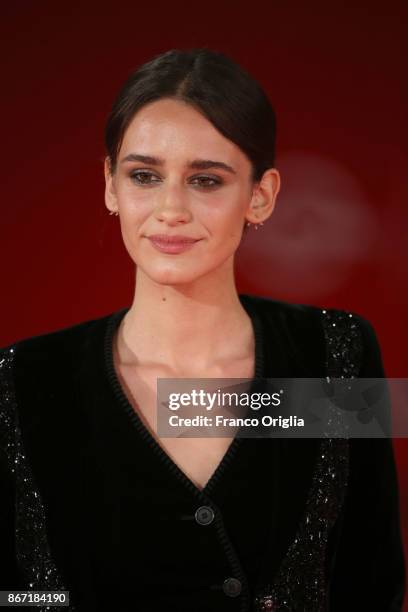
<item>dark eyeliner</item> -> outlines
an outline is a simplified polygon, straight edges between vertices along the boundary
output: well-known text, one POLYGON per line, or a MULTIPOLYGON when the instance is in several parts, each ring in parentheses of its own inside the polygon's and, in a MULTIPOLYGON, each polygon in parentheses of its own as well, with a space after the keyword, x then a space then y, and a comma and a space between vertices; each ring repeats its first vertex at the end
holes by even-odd
POLYGON ((144 183, 137 180, 134 178, 140 175, 145 175, 149 177, 151 177, 155 175, 149 171, 140 169, 138 170, 133 170, 129 175, 132 181, 133 181, 138 185, 143 186, 147 186, 152 184, 154 183, 148 182, 144 183))
POLYGON ((193 178, 196 179, 206 179, 213 182, 213 184, 207 185, 199 186, 205 189, 213 189, 217 187, 222 185, 222 180, 217 177, 204 175, 200 175, 193 178))
MULTIPOLYGON (((192 181, 199 181, 195 184, 197 184, 199 188, 206 189, 213 189, 222 185, 223 181, 219 177, 204 175, 199 175, 192 178, 192 181), (200 184, 200 178, 208 181, 212 181, 212 184, 200 184)), ((147 170, 137 169, 139 170, 134 170, 129 173, 129 176, 134 183, 139 186, 149 186, 153 185, 157 181, 145 182, 140 182, 134 177, 141 175, 145 175, 149 177, 155 177, 154 173, 147 170)))

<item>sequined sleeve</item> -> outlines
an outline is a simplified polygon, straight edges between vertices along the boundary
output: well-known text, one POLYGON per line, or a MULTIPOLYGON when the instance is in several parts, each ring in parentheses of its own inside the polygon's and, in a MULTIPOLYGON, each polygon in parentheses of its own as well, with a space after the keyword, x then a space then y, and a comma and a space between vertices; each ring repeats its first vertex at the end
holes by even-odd
MULTIPOLYGON (((24 447, 19 421, 19 415, 14 376, 16 344, 0 349, 0 494, 1 498, 0 513, 0 590, 32 590, 61 591, 66 589, 51 552, 48 540, 46 511, 24 447)), ((39 612, 60 609, 53 606, 46 605, 32 608, 39 612)), ((63 608, 68 611, 75 610, 73 605, 63 608)))
MULTIPOLYGON (((348 489, 342 513, 338 521, 338 547, 333 569, 330 590, 330 612, 360 612, 364 610, 372 612, 402 612, 405 589, 405 561, 403 551, 400 521, 398 482, 393 447, 392 438, 350 439, 350 473, 348 489)), ((363 378, 381 378, 385 376, 379 344, 373 326, 364 318, 354 315, 359 324, 363 340, 362 363, 359 376, 363 378)))
POLYGON ((12 385, 12 370, 13 348, 0 349, 0 497, 1 501, 0 508, 0 590, 17 590, 23 586, 19 578, 16 561, 14 529, 15 523, 15 484, 13 459, 15 400, 12 385))

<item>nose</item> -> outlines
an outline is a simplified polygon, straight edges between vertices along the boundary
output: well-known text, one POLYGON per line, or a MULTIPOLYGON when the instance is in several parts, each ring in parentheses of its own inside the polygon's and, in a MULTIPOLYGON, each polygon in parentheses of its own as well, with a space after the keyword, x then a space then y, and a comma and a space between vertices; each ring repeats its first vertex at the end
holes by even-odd
POLYGON ((157 197, 158 198, 155 213, 157 219, 168 223, 169 225, 187 222, 191 220, 191 212, 189 208, 186 194, 183 192, 183 188, 177 184, 171 184, 169 183, 161 188, 157 197))

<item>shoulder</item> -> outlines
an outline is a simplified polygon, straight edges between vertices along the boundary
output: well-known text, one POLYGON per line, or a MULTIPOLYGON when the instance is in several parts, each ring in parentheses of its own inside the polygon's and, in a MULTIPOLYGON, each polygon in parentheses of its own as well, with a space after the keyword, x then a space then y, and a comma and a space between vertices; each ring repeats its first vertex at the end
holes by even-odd
POLYGON ((86 320, 45 333, 26 337, 4 346, 0 347, 0 374, 3 380, 13 373, 15 379, 20 372, 34 380, 38 377, 46 376, 50 378, 50 373, 66 370, 67 366, 74 363, 78 360, 78 352, 100 338, 112 313, 100 317, 86 320))
POLYGON ((268 322, 272 322, 276 326, 287 326, 287 330, 294 331, 298 330, 305 332, 309 329, 315 333, 316 325, 327 337, 333 329, 338 335, 350 333, 354 329, 356 334, 360 333, 366 338, 372 337, 374 330, 369 321, 359 314, 350 310, 331 308, 302 303, 293 303, 264 296, 241 294, 241 298, 244 304, 261 316, 268 322))
POLYGON ((366 321, 362 316, 348 310, 339 309, 302 303, 294 303, 263 296, 256 295, 242 294, 241 297, 244 303, 268 320, 274 321, 275 325, 290 325, 292 329, 304 329, 311 325, 316 324, 323 330, 331 326, 334 327, 338 326, 344 330, 362 325, 364 326, 366 321))
POLYGON ((276 315, 285 320, 299 321, 305 324, 313 319, 316 319, 321 321, 326 320, 331 322, 344 321, 353 319, 353 323, 364 328, 366 330, 373 330, 371 323, 361 315, 351 310, 345 309, 329 308, 325 306, 320 306, 302 303, 294 303, 275 299, 270 297, 250 294, 240 294, 243 301, 257 310, 267 315, 276 315))
POLYGON ((345 374, 372 377, 380 377, 384 376, 381 352, 376 332, 372 323, 362 315, 352 310, 332 308, 301 303, 293 303, 264 296, 242 294, 242 301, 263 318, 267 335, 276 343, 280 338, 283 346, 293 347, 294 353, 307 356, 311 354, 325 356, 326 366, 340 376, 340 369, 345 374))
POLYGON ((60 430, 62 422, 65 433, 73 435, 76 439, 87 430, 89 417, 87 411, 91 404, 86 398, 88 384, 102 385, 101 369, 103 365, 104 353, 105 331, 108 321, 113 313, 101 317, 87 320, 46 333, 24 338, 14 343, 0 348, 0 456, 3 444, 12 439, 14 423, 18 420, 26 443, 31 444, 34 439, 49 449, 50 439, 60 440, 60 436, 55 436, 55 432, 60 430))
POLYGON ((0 351, 6 351, 12 348, 16 349, 39 350, 44 346, 51 346, 55 344, 65 343, 67 346, 72 342, 87 334, 102 324, 110 315, 105 315, 97 318, 89 319, 80 322, 69 326, 65 326, 42 334, 36 334, 32 336, 25 337, 11 344, 0 347, 0 351))

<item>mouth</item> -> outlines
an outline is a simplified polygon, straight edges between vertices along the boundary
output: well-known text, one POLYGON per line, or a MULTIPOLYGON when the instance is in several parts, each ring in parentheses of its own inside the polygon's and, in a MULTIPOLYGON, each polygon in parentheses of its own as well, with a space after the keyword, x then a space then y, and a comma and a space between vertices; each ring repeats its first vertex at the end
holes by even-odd
POLYGON ((154 240, 155 242, 168 243, 178 243, 176 244, 184 243, 188 243, 197 241, 198 239, 188 236, 182 235, 160 234, 155 234, 147 237, 151 240, 154 240))
POLYGON ((160 234, 162 235, 157 235, 147 236, 153 247, 160 251, 164 253, 175 254, 185 251, 193 247, 193 246, 202 239, 196 239, 191 237, 183 236, 175 236, 160 234))

